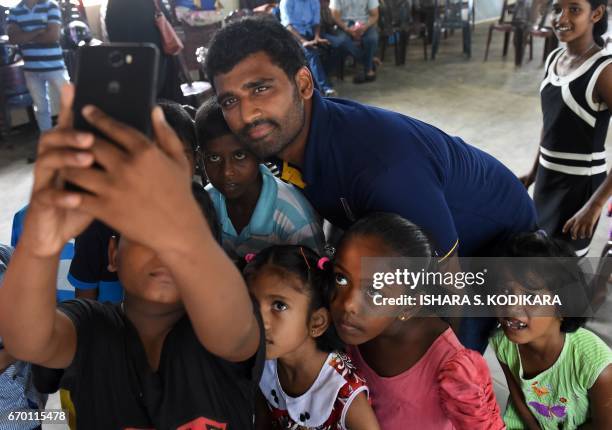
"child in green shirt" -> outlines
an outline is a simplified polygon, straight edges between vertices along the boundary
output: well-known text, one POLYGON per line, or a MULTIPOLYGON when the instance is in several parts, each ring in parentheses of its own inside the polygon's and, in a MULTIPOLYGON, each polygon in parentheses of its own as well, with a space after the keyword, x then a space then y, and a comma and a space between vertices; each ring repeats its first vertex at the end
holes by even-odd
MULTIPOLYGON (((510 400, 504 415, 504 420, 508 430, 519 429, 612 429, 612 350, 597 335, 582 327, 586 321, 575 308, 563 306, 556 309, 525 307, 505 311, 503 316, 499 318, 501 328, 490 341, 505 374, 510 392, 510 400)), ((559 295, 562 304, 577 304, 581 295, 576 286, 587 286, 577 264, 577 258, 564 258, 574 255, 566 246, 551 239, 541 232, 519 235, 511 240, 506 249, 504 257, 539 257, 515 266, 513 272, 501 270, 502 285, 508 291, 534 294, 551 293, 559 295), (534 263, 545 260, 545 265, 534 263)))

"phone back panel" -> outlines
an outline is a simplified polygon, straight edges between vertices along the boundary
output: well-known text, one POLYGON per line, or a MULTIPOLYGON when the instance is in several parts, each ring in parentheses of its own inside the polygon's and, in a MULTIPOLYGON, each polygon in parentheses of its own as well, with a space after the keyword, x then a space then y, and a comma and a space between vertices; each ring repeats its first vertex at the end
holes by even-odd
POLYGON ((73 107, 75 115, 75 128, 100 133, 85 121, 81 114, 82 107, 89 104, 96 106, 113 118, 137 129, 149 136, 152 136, 151 123, 151 111, 155 103, 157 88, 157 75, 159 56, 157 46, 150 44, 110 44, 94 47, 83 47, 79 49, 76 76, 76 92, 73 107))

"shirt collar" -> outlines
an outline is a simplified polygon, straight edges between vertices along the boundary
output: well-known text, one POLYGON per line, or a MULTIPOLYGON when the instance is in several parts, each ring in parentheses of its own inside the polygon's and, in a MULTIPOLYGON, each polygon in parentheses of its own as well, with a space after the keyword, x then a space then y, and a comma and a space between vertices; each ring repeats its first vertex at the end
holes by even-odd
POLYGON ((274 221, 273 217, 276 206, 278 187, 275 178, 265 165, 260 164, 259 169, 262 176, 262 186, 259 198, 249 224, 250 233, 254 235, 269 235, 273 233, 274 221))
POLYGON ((307 188, 309 184, 315 182, 321 170, 321 160, 324 160, 328 156, 327 151, 330 134, 332 132, 328 106, 328 102, 315 90, 312 97, 312 106, 310 126, 304 156, 304 162, 302 170, 302 175, 307 188))

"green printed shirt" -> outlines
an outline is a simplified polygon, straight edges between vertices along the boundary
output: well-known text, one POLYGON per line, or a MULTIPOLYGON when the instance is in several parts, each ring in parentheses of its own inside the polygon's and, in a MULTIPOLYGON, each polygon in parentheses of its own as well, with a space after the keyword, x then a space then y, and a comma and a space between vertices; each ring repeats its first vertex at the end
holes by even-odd
MULTIPOLYGON (((596 335, 588 330, 581 328, 573 333, 566 333, 565 342, 560 356, 552 366, 535 377, 528 379, 524 379, 522 365, 517 344, 511 343, 501 330, 494 335, 490 342, 500 362, 507 365, 515 379, 519 383, 529 409, 543 430, 574 429, 588 421, 590 415, 589 408, 588 390, 592 387, 601 373, 612 361, 612 350, 596 335)), ((508 430, 517 430, 526 428, 510 400, 504 415, 504 421, 508 430)))

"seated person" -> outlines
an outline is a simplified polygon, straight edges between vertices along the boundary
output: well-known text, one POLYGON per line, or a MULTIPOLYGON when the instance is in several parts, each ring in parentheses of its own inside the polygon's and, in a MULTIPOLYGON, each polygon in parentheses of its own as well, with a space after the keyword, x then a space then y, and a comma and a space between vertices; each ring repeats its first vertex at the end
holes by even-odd
MULTIPOLYGON (((96 299, 103 302, 107 301, 118 303, 123 299, 123 290, 115 272, 108 271, 108 244, 113 232, 111 228, 96 220, 75 239, 74 252, 67 279, 76 291, 76 297, 96 299)), ((184 146, 185 154, 189 161, 192 174, 194 170, 194 162, 196 158, 197 144, 193 122, 186 110, 177 103, 170 101, 158 101, 158 105, 162 108, 167 121, 177 134, 184 146)))
POLYGON ((70 128, 71 88, 64 87, 58 128, 41 136, 30 207, 23 234, 0 290, 0 329, 8 352, 16 358, 52 368, 67 368, 63 382, 70 390, 76 411, 78 429, 151 428, 250 428, 253 422, 254 398, 265 357, 263 325, 240 274, 218 245, 200 207, 191 194, 189 166, 179 140, 157 107, 152 114, 155 141, 90 106, 83 110, 85 119, 113 142, 70 128), (88 225, 96 217, 122 235, 109 245, 109 260, 126 291, 122 305, 79 299, 56 305, 51 295, 60 252, 66 241, 88 225), (59 174, 68 181, 85 189, 88 193, 68 191, 54 180, 59 174), (91 169, 96 161, 103 169, 91 169))
POLYGON ((249 253, 256 253, 273 244, 295 244, 307 246, 321 253, 324 247, 324 237, 318 215, 298 189, 274 177, 270 171, 232 134, 225 121, 220 106, 212 99, 200 107, 196 116, 196 134, 203 151, 204 165, 210 183, 206 188, 210 194, 221 224, 223 248, 233 260, 237 261, 249 253))
POLYGON ((327 96, 335 96, 336 92, 333 88, 327 76, 321 61, 319 48, 329 45, 329 41, 321 37, 320 32, 320 24, 321 10, 319 0, 280 0, 280 11, 281 23, 290 30, 302 45, 310 70, 317 85, 321 92, 327 96))
MULTIPOLYGON (((46 396, 40 394, 32 387, 30 364, 20 361, 16 361, 4 348, 1 336, 0 338, 0 429, 21 430, 34 430, 41 429, 40 422, 33 420, 20 422, 9 418, 9 413, 17 411, 34 411, 45 408, 46 396)), ((2 288, 2 280, 13 251, 12 247, 0 244, 0 288, 2 288)))
POLYGON ((354 83, 361 83, 374 81, 376 77, 374 65, 374 58, 378 45, 378 31, 377 26, 379 14, 379 0, 330 0, 330 7, 334 20, 339 28, 338 35, 323 34, 324 38, 328 40, 333 48, 339 49, 346 54, 350 54, 358 61, 362 62, 365 72, 357 74, 354 79, 354 83))

